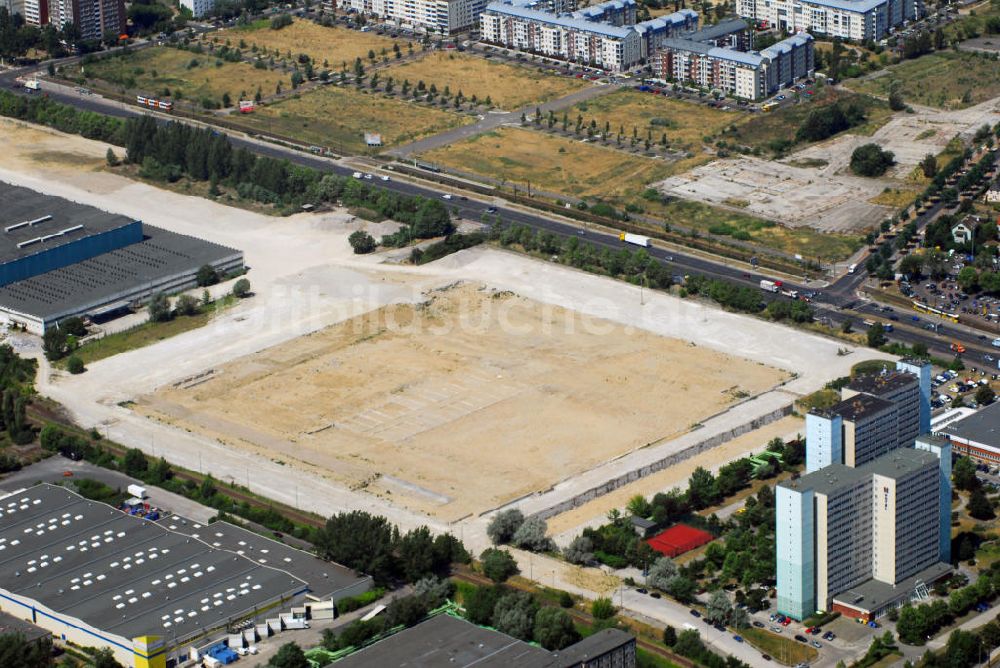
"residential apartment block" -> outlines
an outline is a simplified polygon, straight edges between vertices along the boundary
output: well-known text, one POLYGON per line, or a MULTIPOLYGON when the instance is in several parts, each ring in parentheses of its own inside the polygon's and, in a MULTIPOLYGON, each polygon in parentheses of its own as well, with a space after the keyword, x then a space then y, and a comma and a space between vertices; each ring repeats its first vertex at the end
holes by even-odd
POLYGON ((613 0, 569 14, 561 14, 540 8, 537 3, 518 0, 502 0, 488 4, 480 19, 481 40, 493 44, 602 68, 615 72, 627 70, 642 62, 668 38, 697 28, 698 18, 694 11, 685 9, 670 15, 635 24, 636 0, 613 0))
POLYGON ((213 12, 215 3, 214 0, 180 0, 180 4, 182 8, 187 8, 191 13, 194 18, 201 18, 210 14, 213 12))
POLYGON ((744 18, 765 22, 770 27, 793 33, 809 32, 855 41, 878 40, 907 21, 917 19, 920 9, 918 0, 737 0, 737 13, 744 18))
POLYGON ((486 4, 486 0, 342 0, 339 5, 343 9, 352 9, 360 13, 387 21, 392 21, 401 26, 410 27, 444 34, 448 34, 472 27, 476 24, 486 4))
POLYGON ((806 472, 814 472, 832 464, 859 466, 897 448, 912 446, 918 435, 930 432, 930 364, 919 360, 901 360, 895 371, 855 378, 842 391, 842 401, 830 408, 810 411, 806 417, 806 472))
POLYGON ((776 486, 776 546, 778 611, 800 620, 818 611, 836 610, 847 616, 869 620, 911 600, 926 597, 928 585, 950 573, 951 445, 947 440, 927 435, 929 427, 930 365, 922 360, 900 360, 895 370, 853 378, 842 390, 842 401, 829 409, 812 411, 807 415, 806 474, 776 486))
POLYGON ((22 13, 28 25, 43 26, 50 23, 58 29, 67 23, 73 23, 80 29, 81 40, 100 40, 107 34, 117 35, 123 33, 127 28, 124 0, 23 0, 22 13))
POLYGON ((665 40, 653 63, 654 70, 663 78, 680 82, 689 82, 707 88, 716 89, 743 99, 752 100, 762 99, 800 78, 811 76, 814 71, 814 48, 812 36, 806 34, 793 36, 758 53, 736 50, 750 41, 737 38, 738 32, 728 36, 725 41, 735 42, 735 46, 715 46, 716 39, 701 41, 696 38, 704 30, 683 38, 665 40))
POLYGON ((950 571, 941 548, 942 524, 945 520, 939 503, 927 503, 928 498, 938 500, 951 491, 943 470, 950 467, 950 447, 938 444, 935 449, 899 448, 856 468, 835 463, 809 474, 779 484, 776 489, 777 611, 800 620, 818 611, 836 610, 850 617, 875 618, 908 601, 926 594, 926 586, 950 571))

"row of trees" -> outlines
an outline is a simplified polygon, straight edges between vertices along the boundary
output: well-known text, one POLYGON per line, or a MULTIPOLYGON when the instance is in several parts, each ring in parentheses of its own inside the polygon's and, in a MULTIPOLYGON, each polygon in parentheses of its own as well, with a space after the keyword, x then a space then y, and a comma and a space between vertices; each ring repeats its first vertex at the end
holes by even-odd
POLYGON ((922 645, 940 629, 956 618, 963 615, 979 603, 994 598, 1000 590, 1000 567, 996 563, 987 571, 982 573, 974 583, 951 592, 947 601, 941 600, 919 605, 906 605, 898 612, 897 632, 901 641, 910 645, 922 645))
POLYGON ((399 579, 412 583, 433 575, 445 575, 453 562, 469 563, 470 556, 460 541, 449 533, 434 537, 425 525, 403 534, 384 517, 361 511, 352 511, 331 516, 323 527, 315 532, 314 543, 319 556, 372 576, 379 585, 399 579))
POLYGON ((759 314, 776 321, 788 320, 797 323, 811 322, 814 318, 814 311, 806 302, 777 300, 768 302, 763 299, 760 290, 739 285, 730 281, 699 275, 687 276, 684 283, 684 294, 703 295, 716 302, 725 308, 752 314, 759 314))
POLYGON ((487 533, 494 544, 511 544, 519 548, 537 552, 552 551, 555 547, 554 543, 547 535, 547 524, 544 519, 537 516, 525 517, 519 509, 514 508, 499 512, 492 519, 487 528, 487 533))
POLYGON ((228 138, 213 130, 196 128, 180 123, 158 124, 150 115, 138 119, 129 119, 124 128, 124 142, 129 162, 141 165, 144 173, 166 177, 185 175, 195 180, 228 185, 244 198, 282 206, 288 211, 296 210, 303 203, 338 202, 351 207, 362 207, 404 224, 409 238, 427 238, 452 232, 450 213, 442 202, 435 199, 406 195, 370 185, 361 180, 324 173, 315 169, 293 165, 289 161, 256 155, 244 148, 234 149, 228 138))
POLYGON ((88 138, 115 144, 123 144, 125 124, 122 120, 87 111, 80 111, 71 106, 61 104, 43 96, 20 96, 0 89, 0 115, 48 126, 63 132, 80 135, 88 138))
POLYGON ((518 246, 528 252, 535 252, 548 257, 553 257, 560 263, 588 271, 621 279, 651 288, 666 289, 672 284, 672 277, 667 268, 643 249, 633 251, 624 248, 617 251, 606 248, 599 248, 593 244, 584 242, 575 237, 561 238, 549 232, 536 230, 522 225, 502 226, 494 224, 491 230, 491 237, 505 247, 518 246))

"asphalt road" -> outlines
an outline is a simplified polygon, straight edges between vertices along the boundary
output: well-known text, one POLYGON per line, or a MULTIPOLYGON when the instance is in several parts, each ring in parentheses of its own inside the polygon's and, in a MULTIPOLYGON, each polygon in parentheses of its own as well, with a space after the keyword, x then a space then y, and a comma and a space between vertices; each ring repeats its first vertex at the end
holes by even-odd
MULTIPOLYGON (((721 261, 656 246, 647 249, 651 256, 667 265, 672 275, 701 274, 734 282, 748 287, 759 288, 760 280, 769 276, 721 261)), ((976 333, 949 324, 947 337, 921 329, 920 325, 931 320, 929 316, 919 315, 920 323, 912 323, 911 313, 900 315, 910 325, 896 328, 889 338, 910 345, 923 342, 934 355, 950 358, 949 345, 953 342, 962 343, 975 361, 981 361, 984 353, 996 351, 976 333)), ((845 304, 860 303, 855 293, 867 278, 860 265, 858 273, 841 275, 820 292, 813 304, 817 317, 836 327, 849 318, 859 326, 865 316, 863 306, 847 309, 842 308, 845 304)), ((603 248, 619 249, 627 246, 617 235, 563 222, 540 213, 496 205, 498 215, 506 224, 520 224, 565 237, 576 236, 581 240, 603 248)), ((230 134, 229 138, 235 147, 244 147, 257 154, 288 160, 292 163, 349 177, 356 169, 331 160, 285 147, 230 134)), ((147 113, 144 109, 94 95, 82 95, 69 86, 55 86, 46 84, 43 92, 54 100, 77 108, 120 118, 138 117, 147 113)), ((389 182, 377 181, 378 186, 403 194, 440 198, 447 190, 394 178, 389 182)), ((448 203, 462 217, 479 221, 493 203, 474 199, 461 199, 457 196, 448 203)), ((17 86, 15 79, 44 68, 44 64, 0 73, 0 86, 23 95, 29 94, 17 86)), ((922 226, 939 212, 939 204, 919 218, 918 226, 922 226)), ((810 288, 785 279, 785 288, 802 291, 810 288)), ((765 299, 786 298, 763 293, 765 299)))

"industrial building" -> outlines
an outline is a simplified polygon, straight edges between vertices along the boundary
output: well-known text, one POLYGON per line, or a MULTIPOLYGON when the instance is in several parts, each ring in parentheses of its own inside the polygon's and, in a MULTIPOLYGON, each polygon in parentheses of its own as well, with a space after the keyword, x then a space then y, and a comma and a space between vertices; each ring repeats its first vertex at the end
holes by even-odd
POLYGON ((768 27, 791 33, 807 32, 859 42, 882 39, 891 31, 919 17, 920 5, 917 0, 737 0, 737 13, 744 18, 763 23, 768 27))
POLYGON ((993 466, 1000 464, 1000 402, 996 402, 964 417, 943 426, 935 432, 949 441, 955 453, 969 456, 979 462, 993 466))
POLYGON ((0 498, 0 609, 50 631, 57 640, 112 649, 118 662, 140 668, 160 668, 192 658, 198 651, 224 638, 231 644, 276 632, 309 614, 309 605, 324 605, 323 597, 336 590, 358 593, 370 587, 370 580, 327 565, 341 587, 329 585, 327 578, 305 580, 296 573, 302 559, 286 552, 292 549, 259 536, 253 537, 253 559, 230 545, 252 544, 231 525, 191 527, 205 534, 200 540, 188 532, 119 511, 108 505, 83 498, 60 486, 42 484, 0 498), (262 563, 272 553, 275 563, 262 563))
POLYGON ((140 221, 0 182, 0 201, 5 202, 0 221, 0 324, 18 326, 37 334, 71 316, 98 317, 142 303, 158 292, 171 293, 195 287, 197 270, 204 265, 210 265, 222 274, 240 271, 243 267, 243 252, 216 244, 146 225, 140 221))
POLYGON ((830 408, 811 410, 806 417, 806 470, 811 473, 831 464, 859 466, 897 448, 911 446, 918 434, 927 434, 930 429, 930 364, 920 360, 900 360, 894 371, 853 379, 842 391, 842 401, 830 408))
POLYGON ((945 471, 950 472, 950 449, 946 446, 933 449, 899 448, 856 468, 836 463, 798 478, 780 483, 776 488, 777 610, 800 621, 818 611, 836 610, 847 616, 873 619, 915 598, 927 597, 927 586, 951 571, 941 547, 944 535, 951 527, 942 505, 946 488, 950 514, 950 492, 945 471))
POLYGON ((636 664, 635 637, 618 629, 604 629, 559 652, 550 652, 490 629, 480 627, 462 619, 446 614, 439 614, 415 626, 395 634, 332 664, 337 668, 366 668, 374 666, 381 668, 495 668, 602 668, 634 668, 636 664))

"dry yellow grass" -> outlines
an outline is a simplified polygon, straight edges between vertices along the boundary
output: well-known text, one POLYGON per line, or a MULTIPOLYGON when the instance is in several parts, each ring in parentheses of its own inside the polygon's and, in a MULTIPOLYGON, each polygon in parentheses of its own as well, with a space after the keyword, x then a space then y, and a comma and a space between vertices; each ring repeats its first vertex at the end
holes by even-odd
POLYGON ((703 137, 713 135, 729 125, 742 121, 747 115, 742 112, 733 111, 727 112, 705 106, 630 90, 622 90, 617 92, 580 103, 569 109, 570 122, 574 124, 577 116, 582 116, 586 125, 595 120, 602 134, 607 126, 612 136, 622 130, 626 137, 631 137, 634 128, 641 140, 647 138, 647 131, 651 132, 653 142, 659 142, 661 135, 666 134, 671 146, 699 152, 703 137))
POLYGON ((917 193, 915 190, 903 188, 886 188, 882 193, 868 200, 871 203, 896 208, 900 208, 911 205, 917 193))
MULTIPOLYGON (((100 89, 103 81, 108 88, 118 90, 123 85, 129 92, 166 96, 166 88, 175 100, 182 98, 196 101, 206 97, 218 102, 224 93, 228 93, 234 101, 240 99, 241 92, 251 99, 259 86, 265 95, 272 94, 279 82, 286 90, 290 85, 289 76, 278 71, 260 70, 248 64, 225 62, 207 54, 199 54, 168 47, 152 47, 121 57, 107 58, 80 68, 86 76, 88 86, 100 89)), ((75 79, 76 73, 71 69, 66 75, 75 79)))
POLYGON ((496 107, 511 110, 559 98, 589 85, 575 78, 559 77, 539 72, 526 66, 517 66, 456 52, 434 52, 416 61, 394 66, 387 75, 392 75, 398 82, 407 79, 414 85, 421 80, 428 86, 434 83, 441 92, 447 85, 454 94, 460 90, 468 99, 474 95, 484 100, 488 95, 496 107))
POLYGON ((665 178, 671 171, 665 162, 630 155, 620 151, 529 130, 507 127, 427 152, 423 157, 432 162, 518 184, 530 182, 532 188, 582 197, 589 196, 609 197, 632 191, 638 186, 665 178))
POLYGON ((308 54, 319 65, 326 61, 331 69, 339 70, 345 62, 349 68, 358 57, 368 64, 368 53, 373 50, 379 59, 384 51, 389 58, 393 57, 393 43, 398 44, 403 54, 407 54, 409 41, 400 39, 394 39, 369 32, 365 33, 340 27, 324 27, 308 21, 295 20, 291 25, 278 30, 271 30, 265 20, 250 25, 221 31, 216 35, 223 44, 228 39, 233 47, 239 47, 241 40, 250 48, 255 44, 260 48, 279 51, 284 56, 290 51, 293 57, 301 53, 308 54))
POLYGON ((470 117, 431 108, 374 93, 366 93, 350 88, 328 86, 304 95, 261 107, 252 115, 231 119, 260 131, 271 132, 338 151, 359 152, 365 149, 364 132, 381 133, 384 146, 391 146, 412 141, 472 121, 470 117))

